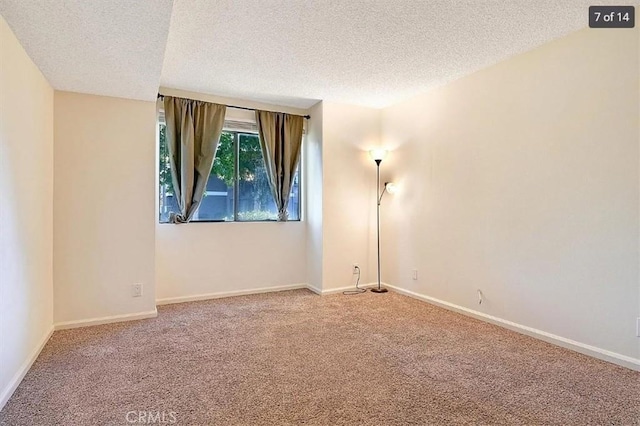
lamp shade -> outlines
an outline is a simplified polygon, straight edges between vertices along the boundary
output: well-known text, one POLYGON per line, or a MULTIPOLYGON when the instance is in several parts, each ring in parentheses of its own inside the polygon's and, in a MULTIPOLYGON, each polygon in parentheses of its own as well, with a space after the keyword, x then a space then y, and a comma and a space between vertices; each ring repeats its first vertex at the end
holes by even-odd
POLYGON ((383 149, 374 149, 369 151, 369 153, 370 157, 374 160, 383 160, 386 156, 388 151, 383 149))
POLYGON ((391 194, 393 194, 397 192, 398 188, 393 182, 386 182, 385 185, 386 191, 391 194))

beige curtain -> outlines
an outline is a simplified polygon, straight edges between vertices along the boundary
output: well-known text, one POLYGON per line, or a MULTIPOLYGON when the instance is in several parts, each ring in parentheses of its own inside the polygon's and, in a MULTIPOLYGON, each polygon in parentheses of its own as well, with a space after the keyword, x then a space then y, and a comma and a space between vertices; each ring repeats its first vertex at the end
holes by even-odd
POLYGON ((278 221, 286 221, 288 217, 287 208, 294 176, 300 157, 303 129, 303 116, 256 110, 256 121, 259 132, 260 142, 264 159, 271 191, 278 210, 278 221))
POLYGON ((184 223, 189 222, 198 208, 204 194, 224 122, 226 106, 200 101, 164 96, 164 103, 166 126, 166 137, 170 159, 171 175, 176 199, 181 212, 170 215, 170 221, 174 223, 184 223))

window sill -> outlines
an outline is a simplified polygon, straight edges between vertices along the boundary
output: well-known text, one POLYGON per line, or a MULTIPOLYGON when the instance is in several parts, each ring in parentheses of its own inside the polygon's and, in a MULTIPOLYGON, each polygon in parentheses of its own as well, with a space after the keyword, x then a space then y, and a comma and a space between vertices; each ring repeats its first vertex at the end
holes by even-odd
MULTIPOLYGON (((187 223, 180 223, 179 225, 191 224, 202 223, 237 223, 235 224, 242 223, 290 223, 288 222, 294 223, 298 223, 303 221, 299 219, 297 220, 289 220, 285 222, 279 222, 276 220, 271 220, 237 221, 212 220, 203 220, 191 221, 187 223)), ((175 225, 170 222, 160 222, 159 220, 158 224, 163 225, 175 225)))

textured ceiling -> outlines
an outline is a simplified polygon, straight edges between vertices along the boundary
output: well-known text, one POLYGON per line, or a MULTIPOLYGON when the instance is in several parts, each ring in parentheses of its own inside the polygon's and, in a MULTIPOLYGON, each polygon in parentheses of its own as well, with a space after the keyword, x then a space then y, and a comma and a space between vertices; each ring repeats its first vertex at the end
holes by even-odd
POLYGON ((295 106, 308 106, 318 99, 334 100, 377 107, 384 106, 534 47, 588 25, 587 11, 590 0, 486 0, 314 0, 175 0, 161 81, 163 86, 230 96, 249 97, 278 102, 278 95, 299 98, 295 106))
POLYGON ((153 100, 159 86, 299 107, 309 107, 320 99, 381 107, 467 74, 586 26, 589 0, 298 0, 55 0, 0 0, 0 11, 30 55, 56 89, 148 100, 153 100))
POLYGON ((154 99, 157 92, 169 27, 172 5, 172 0, 0 0, 0 13, 5 19, 29 55, 55 89, 84 93, 147 100, 154 99))

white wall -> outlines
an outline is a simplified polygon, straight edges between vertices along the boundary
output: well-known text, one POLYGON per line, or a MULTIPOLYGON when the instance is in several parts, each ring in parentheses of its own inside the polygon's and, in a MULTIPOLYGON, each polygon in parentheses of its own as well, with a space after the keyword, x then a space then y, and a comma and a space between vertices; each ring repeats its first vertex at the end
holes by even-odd
POLYGON ((303 153, 304 166, 303 193, 305 198, 304 213, 303 219, 306 224, 307 283, 318 291, 322 289, 323 247, 323 219, 322 215, 323 183, 322 158, 323 152, 322 147, 323 105, 321 101, 310 109, 310 115, 303 153))
POLYGON ((155 311, 155 259, 154 255, 155 183, 155 132, 156 114, 155 103, 55 91, 54 206, 54 253, 55 319, 56 323, 155 311), (142 283, 144 287, 143 296, 134 298, 131 287, 133 283, 142 283))
POLYGON ((304 284, 306 279, 305 232, 303 222, 271 223, 206 223, 175 224, 158 224, 156 257, 157 295, 158 300, 173 298, 190 297, 218 293, 255 290, 263 288, 299 284, 304 284))
POLYGON ((394 179, 400 182, 401 192, 390 201, 385 223, 387 281, 402 288, 636 359, 640 357, 640 339, 635 336, 636 317, 640 316, 639 281, 639 105, 638 30, 601 31, 585 29, 383 111, 383 138, 395 149, 388 161, 394 179), (477 289, 482 289, 485 299, 481 306, 477 302, 477 289), (411 280, 412 268, 419 269, 419 281, 411 280))
MULTIPOLYGON (((307 279, 306 226, 304 222, 271 223, 215 223, 161 224, 156 220, 156 244, 155 249, 156 261, 157 299, 161 301, 165 299, 186 298, 221 293, 256 290, 264 288, 306 284, 307 279)), ((168 88, 161 88, 160 92, 169 95, 252 108, 281 111, 305 116, 309 111, 294 108, 277 106, 189 92, 168 88)), ((244 119, 243 111, 231 111, 234 119, 244 119)))
POLYGON ((0 410, 10 396, 28 367, 31 360, 53 329, 53 274, 52 270, 53 212, 53 90, 40 72, 27 55, 1 16, 0 19, 0 410))
POLYGON ((380 110, 376 109, 324 101, 323 105, 322 152, 322 187, 323 269, 322 273, 323 291, 355 285, 355 278, 352 272, 352 263, 358 263, 362 272, 361 283, 367 283, 375 280, 377 276, 373 272, 376 264, 375 251, 375 215, 376 197, 375 187, 376 179, 375 164, 368 154, 368 150, 379 145, 380 127, 380 110))

